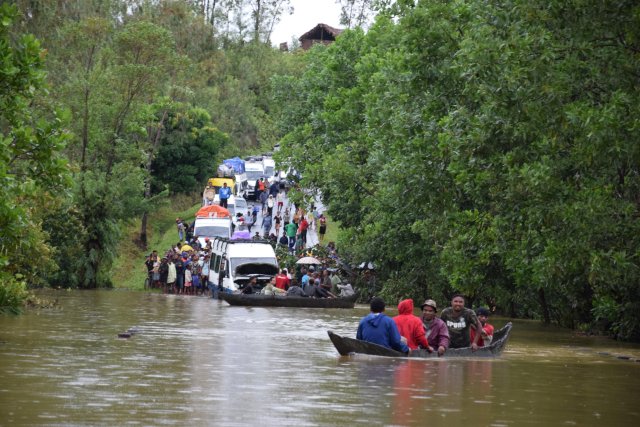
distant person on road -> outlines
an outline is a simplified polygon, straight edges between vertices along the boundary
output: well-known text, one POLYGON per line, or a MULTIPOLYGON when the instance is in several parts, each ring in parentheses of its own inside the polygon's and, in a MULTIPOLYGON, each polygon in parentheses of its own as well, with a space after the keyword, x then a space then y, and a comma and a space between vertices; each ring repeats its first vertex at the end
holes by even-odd
POLYGON ((327 220, 324 214, 320 214, 319 219, 318 217, 319 227, 319 242, 322 243, 327 229, 327 220))
POLYGON ((288 238, 284 232, 283 233, 282 235, 278 240, 279 245, 288 250, 288 238))
POLYGON ((266 239, 268 237, 272 226, 272 217, 268 215, 263 217, 262 227, 263 229, 263 235, 266 239))
POLYGON ((395 322, 383 313, 385 309, 385 303, 380 297, 373 297, 370 304, 371 313, 361 319, 357 331, 356 337, 357 339, 373 343, 404 353, 409 353, 410 349, 402 340, 395 322))
POLYGON ((292 223, 287 223, 285 226, 285 232, 288 238, 288 241, 289 251, 292 255, 293 254, 295 246, 296 240, 297 228, 296 224, 292 223))
POLYGON ((226 182, 224 182, 222 187, 220 188, 219 193, 220 206, 226 208, 228 207, 228 200, 231 195, 231 189, 228 187, 226 182))
POLYGON ((273 216, 273 209, 275 205, 275 200, 273 195, 269 195, 267 201, 267 215, 269 216, 273 216))
POLYGON ((261 211, 263 216, 266 215, 266 209, 268 197, 268 195, 266 192, 262 192, 259 199, 261 204, 261 211))
POLYGON ((247 210, 247 214, 244 221, 245 225, 246 226, 248 231, 250 232, 255 220, 251 212, 251 210, 247 210))
POLYGON ((436 316, 437 310, 437 306, 435 301, 431 299, 427 299, 421 306, 422 312, 422 320, 429 345, 429 352, 437 351, 441 357, 449 347, 449 332, 445 322, 436 316))
POLYGON ((279 191, 276 196, 277 209, 277 213, 280 214, 283 208, 284 204, 284 193, 283 191, 279 191))
POLYGON ((264 178, 260 178, 257 182, 256 185, 256 189, 257 191, 256 196, 256 200, 261 200, 260 198, 265 191, 265 185, 264 178))
POLYGON ((279 192, 279 187, 277 182, 275 181, 270 185, 269 190, 269 194, 275 198, 279 192))
POLYGON ((450 338, 450 348, 456 348, 471 347, 473 352, 478 349, 478 341, 481 334, 477 334, 472 342, 470 332, 471 328, 476 328, 480 330, 482 326, 473 310, 464 307, 465 300, 463 295, 459 294, 455 294, 452 299, 450 307, 444 309, 441 314, 441 318, 447 326, 450 338))
POLYGON ((307 241, 307 232, 309 225, 307 220, 303 215, 298 226, 298 232, 299 238, 302 242, 302 245, 303 249, 306 245, 307 241))
POLYGON ((401 336, 407 340, 407 345, 411 350, 415 350, 420 347, 425 349, 429 348, 422 321, 419 317, 413 314, 414 304, 412 299, 404 299, 398 305, 398 315, 393 318, 396 325, 401 336))
MULTIPOLYGON (((481 336, 478 341, 478 346, 481 347, 491 344, 493 338, 494 330, 494 326, 488 323, 488 318, 490 314, 489 309, 484 307, 480 307, 475 311, 476 315, 482 326, 481 331, 481 336)), ((471 329, 471 340, 473 341, 476 333, 475 329, 471 329)))

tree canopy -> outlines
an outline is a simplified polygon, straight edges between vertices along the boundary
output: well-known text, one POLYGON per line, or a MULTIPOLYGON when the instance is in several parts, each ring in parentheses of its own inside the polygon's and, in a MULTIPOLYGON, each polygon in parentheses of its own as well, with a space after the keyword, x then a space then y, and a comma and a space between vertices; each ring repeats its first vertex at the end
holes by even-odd
POLYGON ((562 1, 450 2, 426 0, 398 3, 381 15, 366 34, 356 30, 345 32, 332 46, 314 48, 302 78, 275 77, 274 101, 279 102, 280 125, 283 132, 283 157, 289 157, 304 176, 303 183, 321 190, 331 215, 346 228, 343 244, 358 259, 374 259, 379 266, 383 293, 394 299, 403 296, 447 300, 454 290, 468 294, 472 304, 489 304, 510 315, 539 317, 565 325, 587 327, 598 320, 621 338, 640 339, 640 323, 634 314, 640 309, 639 228, 638 59, 639 8, 635 2, 562 1), (282 92, 295 93, 291 103, 282 92))
POLYGON ((111 286, 111 268, 124 225, 142 216, 141 242, 144 246, 147 216, 167 194, 197 194, 223 156, 254 152, 281 142, 280 158, 302 173, 304 186, 319 190, 332 217, 342 225, 340 251, 355 260, 376 262, 378 279, 366 292, 391 299, 432 297, 443 304, 455 290, 468 295, 470 305, 488 305, 507 315, 537 318, 567 326, 608 330, 621 339, 640 340, 640 242, 639 111, 640 7, 634 1, 541 1, 341 0, 345 30, 331 46, 316 46, 308 52, 280 52, 269 45, 272 25, 291 10, 289 0, 132 1, 122 0, 71 2, 21 0, 0 6, 0 122, 2 149, 0 153, 0 280, 0 305, 23 292, 26 283, 86 288, 111 286))

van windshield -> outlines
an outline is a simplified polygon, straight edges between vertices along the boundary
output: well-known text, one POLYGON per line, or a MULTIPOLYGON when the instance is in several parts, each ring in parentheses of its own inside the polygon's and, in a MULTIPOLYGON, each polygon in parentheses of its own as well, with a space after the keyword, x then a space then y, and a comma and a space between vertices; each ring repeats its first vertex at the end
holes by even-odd
POLYGON ((264 172, 260 170, 250 170, 252 171, 247 170, 246 173, 248 181, 249 180, 256 180, 263 176, 264 176, 264 172))
POLYGON ((194 235, 201 237, 229 237, 230 229, 229 227, 219 226, 215 226, 212 225, 208 226, 195 227, 194 231, 194 235))
MULTIPOLYGON (((278 269, 278 264, 276 258, 268 257, 243 257, 241 258, 231 258, 230 262, 231 266, 231 271, 235 272, 237 267, 244 264, 269 264, 273 265, 275 269, 278 269)), ((262 273, 261 271, 256 273, 262 273)))

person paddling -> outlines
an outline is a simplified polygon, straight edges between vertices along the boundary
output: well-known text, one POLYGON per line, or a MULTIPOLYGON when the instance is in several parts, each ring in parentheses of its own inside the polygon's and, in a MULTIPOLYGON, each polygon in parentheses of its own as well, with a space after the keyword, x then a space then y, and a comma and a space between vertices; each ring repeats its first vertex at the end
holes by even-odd
POLYGON ((431 299, 427 299, 421 306, 422 312, 422 320, 426 333, 427 339, 429 343, 429 348, 430 352, 437 351, 439 356, 442 356, 449 347, 449 332, 447 326, 440 318, 436 317, 437 309, 437 305, 435 301, 431 299))

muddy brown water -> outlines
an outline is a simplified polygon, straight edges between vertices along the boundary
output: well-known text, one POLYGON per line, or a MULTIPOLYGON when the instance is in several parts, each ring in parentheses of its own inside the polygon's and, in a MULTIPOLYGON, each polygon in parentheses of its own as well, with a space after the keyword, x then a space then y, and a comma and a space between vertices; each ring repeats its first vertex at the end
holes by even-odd
MULTIPOLYGON (((283 426, 379 426, 455 426, 640 425, 640 361, 640 347, 600 338, 578 337, 569 331, 545 327, 537 322, 515 321, 511 341, 502 357, 494 360, 402 360, 363 356, 339 357, 325 333, 329 328, 344 336, 354 336, 358 321, 368 311, 365 305, 352 310, 229 307, 225 302, 198 297, 181 297, 125 291, 55 292, 61 308, 0 317, 0 426, 283 426), (126 340, 116 337, 135 325, 139 331, 126 340)), ((508 319, 491 319, 497 328, 508 319)))

